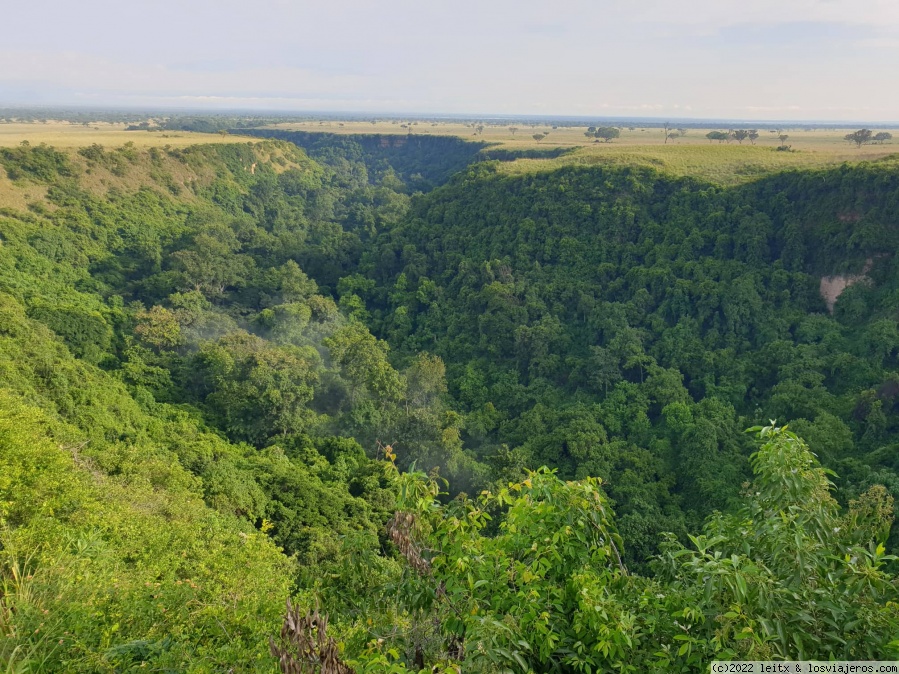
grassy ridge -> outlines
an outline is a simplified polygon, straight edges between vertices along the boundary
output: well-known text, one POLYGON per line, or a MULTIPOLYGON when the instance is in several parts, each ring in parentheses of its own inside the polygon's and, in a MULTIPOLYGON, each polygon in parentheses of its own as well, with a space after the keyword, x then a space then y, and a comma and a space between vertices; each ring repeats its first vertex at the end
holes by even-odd
POLYGON ((87 124, 77 124, 61 121, 49 121, 45 123, 0 123, 0 147, 13 147, 25 141, 35 145, 43 143, 59 148, 75 149, 96 143, 110 147, 119 147, 130 142, 141 148, 162 147, 182 148, 199 144, 224 144, 236 142, 234 136, 186 131, 142 132, 126 131, 126 124, 99 122, 87 124))
POLYGON ((310 122, 275 125, 265 128, 282 131, 296 130, 309 134, 348 136, 359 134, 379 134, 397 137, 422 138, 452 136, 489 145, 480 154, 507 160, 502 170, 511 174, 550 171, 569 165, 647 166, 671 175, 690 176, 722 185, 742 184, 780 171, 804 168, 819 168, 849 162, 891 160, 898 148, 890 144, 872 144, 857 148, 844 140, 846 129, 816 130, 789 127, 783 130, 789 137, 785 143, 794 151, 786 152, 776 150, 781 143, 777 135, 764 130, 754 146, 748 141, 727 143, 709 142, 705 135, 710 129, 690 129, 685 135, 665 143, 662 128, 622 128, 620 137, 609 143, 598 143, 584 135, 587 127, 516 127, 514 135, 508 126, 496 124, 485 125, 479 133, 475 124, 423 122, 416 124, 385 120, 373 124, 365 122, 310 122), (536 153, 550 154, 548 158, 528 156, 536 153), (532 137, 536 133, 546 136, 538 141, 532 137))
MULTIPOLYGON (((847 161, 846 153, 813 151, 780 152, 771 147, 717 143, 713 144, 627 145, 607 145, 586 147, 554 159, 522 159, 502 165, 502 171, 511 175, 519 175, 539 171, 553 171, 565 166, 645 166, 673 176, 693 177, 720 185, 733 185, 745 183, 786 170, 822 168, 847 161)), ((860 161, 873 159, 879 163, 899 166, 896 155, 881 157, 874 155, 852 155, 851 160, 860 161)))

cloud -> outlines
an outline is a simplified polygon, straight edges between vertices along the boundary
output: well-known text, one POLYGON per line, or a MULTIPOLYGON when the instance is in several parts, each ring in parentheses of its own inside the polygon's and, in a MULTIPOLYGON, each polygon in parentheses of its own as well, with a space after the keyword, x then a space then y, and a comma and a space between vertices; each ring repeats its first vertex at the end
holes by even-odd
POLYGON ((117 2, 110 0, 29 0, 5 18, 4 42, 0 46, 0 102, 130 102, 136 105, 166 105, 175 100, 208 107, 252 107, 477 113, 634 114, 638 111, 713 117, 740 114, 850 115, 848 107, 899 120, 899 93, 885 86, 899 62, 899 2, 883 0, 688 0, 673 4, 668 0, 562 0, 548 5, 530 0, 413 0, 298 2, 291 0, 169 0, 117 2))

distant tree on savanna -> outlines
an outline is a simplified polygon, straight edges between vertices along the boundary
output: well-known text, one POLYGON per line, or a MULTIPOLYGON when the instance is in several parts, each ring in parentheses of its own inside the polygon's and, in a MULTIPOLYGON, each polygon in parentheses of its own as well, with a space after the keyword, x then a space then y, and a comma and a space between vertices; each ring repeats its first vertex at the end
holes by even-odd
POLYGON ((535 133, 537 134, 533 134, 532 138, 536 141, 538 142, 542 140, 546 137, 545 134, 539 133, 535 133))
POLYGON ((750 143, 754 145, 756 140, 758 139, 759 135, 758 131, 756 129, 752 129, 748 131, 748 138, 750 141, 750 143))
POLYGON ((785 141, 790 137, 786 134, 782 133, 778 136, 779 142, 780 140, 781 145, 785 144, 785 141))
POLYGON ((729 137, 728 133, 721 131, 712 131, 706 134, 706 138, 708 138, 710 142, 717 140, 719 143, 728 141, 729 137))
POLYGON ((483 132, 484 128, 485 128, 483 124, 479 124, 476 128, 476 131, 480 136, 483 132))
POLYGON ((606 142, 611 142, 611 140, 620 136, 620 130, 615 127, 599 127, 594 134, 598 139, 602 139, 606 142))
POLYGON ((513 127, 509 127, 509 130, 513 136, 514 136, 517 131, 519 130, 518 127, 514 127, 513 125, 513 127))
POLYGON ((855 143, 858 148, 872 140, 873 132, 868 129, 861 129, 859 130, 845 135, 844 138, 847 142, 855 143))
POLYGON ((892 139, 892 134, 888 132, 879 132, 873 136, 872 141, 881 144, 888 141, 892 139))
POLYGON ((740 144, 749 136, 749 131, 742 129, 738 129, 736 130, 731 130, 730 136, 740 144))
POLYGON ((664 143, 667 144, 669 138, 672 138, 670 122, 665 122, 663 127, 664 135, 664 143))
POLYGON ((688 131, 688 129, 684 128, 679 128, 676 130, 678 135, 682 137, 683 136, 687 135, 688 131))

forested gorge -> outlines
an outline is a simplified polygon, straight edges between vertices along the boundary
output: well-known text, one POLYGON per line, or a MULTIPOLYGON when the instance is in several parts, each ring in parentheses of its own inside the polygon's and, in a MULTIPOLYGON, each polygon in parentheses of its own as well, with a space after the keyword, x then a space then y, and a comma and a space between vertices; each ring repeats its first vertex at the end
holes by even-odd
POLYGON ((0 210, 0 660, 8 672, 278 671, 276 653, 288 672, 513 672, 702 671, 713 658, 899 659, 899 605, 893 499, 899 489, 899 176, 890 163, 782 173, 729 189, 636 167, 572 167, 513 176, 479 146, 449 139, 368 140, 358 137, 277 134, 280 138, 183 148, 87 147, 72 153, 30 144, 1 150, 0 194, 29 195, 0 210), (819 290, 822 277, 854 279, 830 308, 819 290), (297 608, 282 632, 286 598, 297 608), (328 614, 327 631, 304 612, 328 614))

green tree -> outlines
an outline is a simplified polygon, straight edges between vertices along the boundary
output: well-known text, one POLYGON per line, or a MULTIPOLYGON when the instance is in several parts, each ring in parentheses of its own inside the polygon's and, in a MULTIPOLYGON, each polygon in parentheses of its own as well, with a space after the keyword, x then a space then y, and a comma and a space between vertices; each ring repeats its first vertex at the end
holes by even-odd
POLYGON ((859 148, 863 145, 871 141, 874 133, 868 129, 861 129, 845 135, 844 138, 847 142, 854 143, 859 148))
POLYGON ((175 313, 164 307, 157 305, 148 310, 140 310, 135 316, 136 321, 135 332, 141 340, 156 349, 169 349, 177 346, 182 342, 181 327, 175 313))
POLYGON ((600 127, 595 131, 595 136, 602 139, 606 142, 611 142, 611 140, 620 136, 620 130, 616 127, 600 127))
POLYGON ((172 254, 178 269, 184 276, 187 288, 201 292, 211 298, 220 298, 228 288, 232 287, 244 280, 249 272, 251 260, 235 254, 240 250, 241 246, 233 230, 225 225, 216 225, 211 228, 195 235, 191 246, 172 254))
POLYGON ((203 345, 193 359, 197 375, 196 388, 201 394, 205 393, 205 402, 227 432, 235 439, 261 444, 273 436, 295 434, 308 428, 314 423, 316 415, 308 406, 313 397, 314 387, 318 382, 319 355, 312 347, 274 346, 259 337, 242 332, 236 332, 216 342, 203 345))
POLYGON ((843 512, 831 495, 828 475, 802 440, 785 428, 758 428, 763 445, 751 458, 755 477, 744 506, 737 514, 717 517, 708 524, 703 535, 691 538, 694 549, 686 549, 673 542, 660 559, 661 577, 695 588, 704 615, 687 644, 705 643, 730 657, 804 659, 854 656, 869 658, 889 651, 891 615, 888 606, 897 592, 885 565, 893 558, 884 554, 883 542, 892 514, 892 498, 881 488, 874 488, 843 512))

